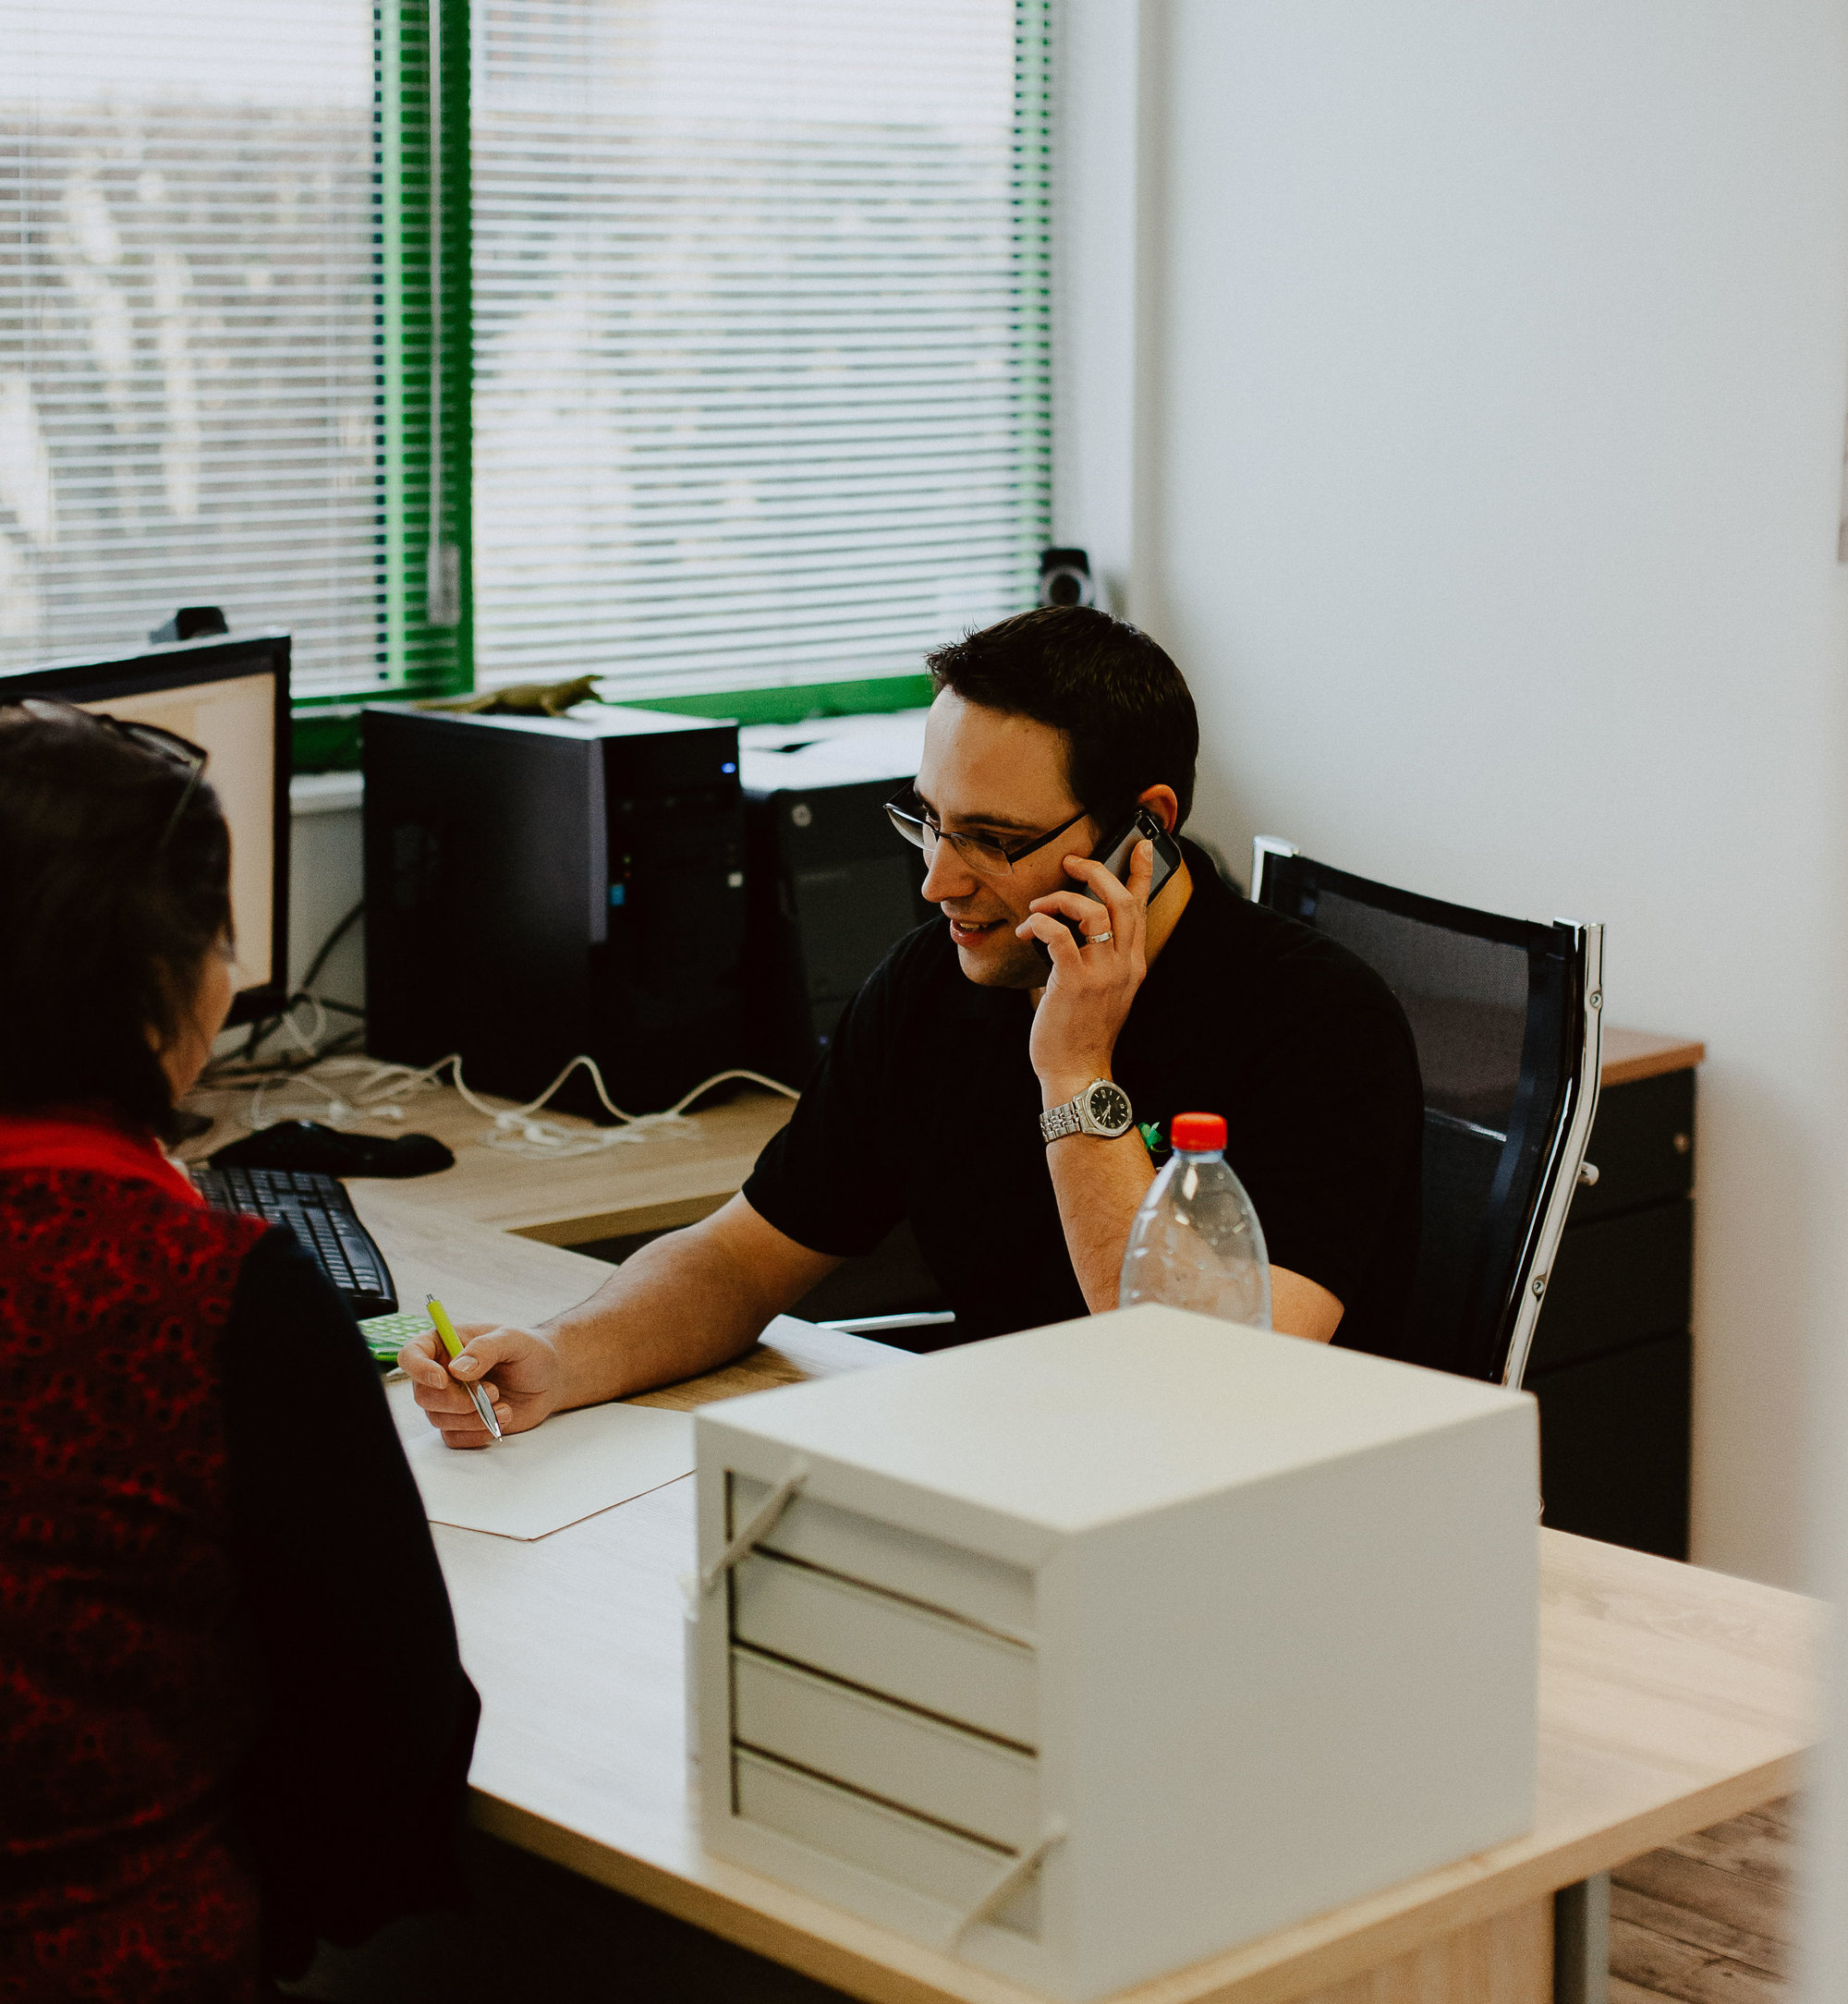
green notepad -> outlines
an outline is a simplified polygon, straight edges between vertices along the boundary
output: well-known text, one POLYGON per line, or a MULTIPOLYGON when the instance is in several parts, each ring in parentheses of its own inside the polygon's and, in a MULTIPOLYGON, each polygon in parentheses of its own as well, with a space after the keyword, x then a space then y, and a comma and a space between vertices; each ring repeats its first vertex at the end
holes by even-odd
POLYGON ((361 1320, 359 1327, 375 1360, 383 1369, 395 1368, 398 1351, 408 1339, 431 1330, 433 1326, 429 1315, 420 1309, 374 1317, 361 1320))

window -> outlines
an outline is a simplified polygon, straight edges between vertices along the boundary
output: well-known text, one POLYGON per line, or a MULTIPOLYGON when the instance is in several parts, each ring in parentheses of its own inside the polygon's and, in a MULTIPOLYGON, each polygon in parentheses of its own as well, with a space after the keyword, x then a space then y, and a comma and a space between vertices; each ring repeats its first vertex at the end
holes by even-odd
POLYGON ((924 648, 1030 603, 1050 520, 1046 10, 1015 0, 476 0, 473 9, 474 652, 480 684, 598 674, 608 693, 667 694, 916 673, 924 648))
POLYGON ((236 626, 282 625, 295 632, 298 689, 374 686, 382 679, 372 6, 365 0, 0 0, 0 665, 135 644, 180 603, 221 603, 236 626))
POLYGON ((297 694, 311 698, 596 674, 614 695, 713 693, 913 673, 928 646, 1029 603, 1050 522, 1048 0, 0 0, 0 666, 133 643, 180 603, 222 604, 235 626, 284 625, 296 635, 297 694))

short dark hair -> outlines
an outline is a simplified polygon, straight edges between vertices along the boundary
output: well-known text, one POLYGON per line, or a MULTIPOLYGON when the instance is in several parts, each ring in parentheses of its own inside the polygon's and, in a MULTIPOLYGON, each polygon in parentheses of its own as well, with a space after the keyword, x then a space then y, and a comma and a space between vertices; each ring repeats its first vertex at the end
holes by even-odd
POLYGON ((1114 820, 1149 786, 1166 783, 1178 796, 1178 828, 1192 811, 1199 727, 1195 704, 1184 678, 1167 653, 1140 630, 1095 608, 1054 606, 1017 614, 931 652, 926 660, 937 691, 948 688, 970 703, 1041 723, 1061 732, 1066 740, 1068 778, 1075 797, 1095 815, 1114 820))
POLYGON ((176 1137, 171 1085, 146 1034, 171 1040, 204 972, 205 957, 230 931, 228 831, 211 786, 82 711, 48 705, 0 707, 0 932, 8 963, 0 988, 0 1108, 14 1111, 68 1105, 102 1105, 129 1124, 176 1137))

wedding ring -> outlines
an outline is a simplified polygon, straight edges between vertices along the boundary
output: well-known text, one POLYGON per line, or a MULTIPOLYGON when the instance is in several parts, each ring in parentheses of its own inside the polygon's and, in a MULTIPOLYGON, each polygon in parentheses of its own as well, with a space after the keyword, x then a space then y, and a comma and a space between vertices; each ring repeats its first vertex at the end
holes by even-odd
POLYGON ((1097 934, 1085 936, 1086 944, 1099 944, 1109 943, 1113 938, 1112 932, 1107 930, 1097 934))

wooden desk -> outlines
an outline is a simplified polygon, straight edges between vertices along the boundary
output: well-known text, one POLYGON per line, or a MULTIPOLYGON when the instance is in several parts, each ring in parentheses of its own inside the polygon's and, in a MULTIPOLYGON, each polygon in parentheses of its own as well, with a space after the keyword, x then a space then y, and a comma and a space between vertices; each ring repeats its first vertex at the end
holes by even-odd
MULTIPOLYGON (((1543 1534, 1539 1812, 1533 1834, 1122 1994, 1132 2004, 1543 2004, 1550 1997, 1551 1893, 1562 1887, 1790 1791, 1813 1736, 1820 1609, 1802 1597, 1550 1531, 1543 1534)), ((1030 2004, 1017 1987, 701 1852, 687 1768, 679 1576, 694 1563, 692 1485, 683 1480, 530 1545, 434 1526, 469 1670, 484 1700, 472 1778, 477 1822, 497 1836, 857 1996, 886 2004, 1030 2004)), ((547 1313, 579 1297, 603 1270, 595 1261, 439 1216, 399 1185, 359 1184, 355 1199, 409 1294, 434 1287, 461 1317, 547 1313)), ((881 1347, 821 1330, 653 1399, 679 1404, 884 1360, 881 1347)))
POLYGON ((1600 1086, 1606 1087, 1688 1069, 1705 1062, 1706 1049, 1701 1041, 1605 1026, 1602 1037, 1600 1086))
MULTIPOLYGON (((580 1302, 609 1278, 611 1268, 602 1261, 504 1232, 483 1231, 470 1221, 407 1199, 406 1185, 371 1180, 351 1185, 356 1206, 385 1253, 402 1301, 409 1303, 434 1292, 458 1321, 522 1321, 548 1317, 580 1302)), ((760 1345, 723 1371, 640 1396, 635 1403, 685 1410, 708 1402, 890 1359, 891 1350, 834 1330, 812 1328, 803 1339, 783 1338, 773 1346, 760 1345)))
MULTIPOLYGON (((691 1224, 719 1208, 740 1189, 765 1142, 788 1119, 794 1101, 748 1085, 730 1099, 714 1099, 684 1132, 657 1131, 646 1138, 562 1160, 534 1160, 483 1144, 492 1123, 449 1087, 420 1090, 404 1100, 404 1119, 367 1118, 345 1123, 356 1132, 388 1136, 407 1132, 432 1133, 456 1152, 456 1165, 434 1174, 383 1186, 403 1194, 409 1204, 553 1245, 572 1245, 691 1224)), ((179 1151, 194 1161, 246 1132, 250 1092, 222 1089, 193 1094, 188 1107, 214 1115, 214 1128, 179 1151)), ((272 1116, 321 1117, 327 1100, 308 1086, 272 1087, 265 1111, 272 1116)), ((315 1075, 351 1092, 359 1075, 317 1069, 315 1075)), ((588 1122, 547 1112, 546 1121, 590 1134, 599 1132, 588 1122)), ((481 1095, 493 1107, 509 1103, 481 1095)))
MULTIPOLYGON (((555 1245, 576 1245, 689 1224, 715 1210, 741 1187, 764 1143, 787 1121, 794 1102, 750 1086, 693 1115, 694 1130, 683 1137, 657 1136, 561 1160, 531 1161, 482 1143, 490 1123, 450 1087, 421 1091, 406 1101, 403 1121, 375 1119, 353 1123, 359 1131, 384 1135, 411 1131, 432 1133, 456 1153, 453 1169, 388 1187, 407 1204, 555 1245)), ((1616 1028, 1605 1029, 1603 1081, 1608 1086, 1700 1063, 1704 1047, 1687 1040, 1616 1028)), ((196 1093, 188 1104, 217 1117, 213 1130, 180 1151, 195 1161, 244 1132, 249 1091, 196 1093)), ((309 1088, 284 1088, 270 1094, 270 1111, 310 1116, 326 1102, 309 1088)), ((547 1114, 563 1125, 595 1132, 588 1122, 547 1114)), ((329 1075, 329 1083, 352 1088, 354 1074, 329 1075)))

